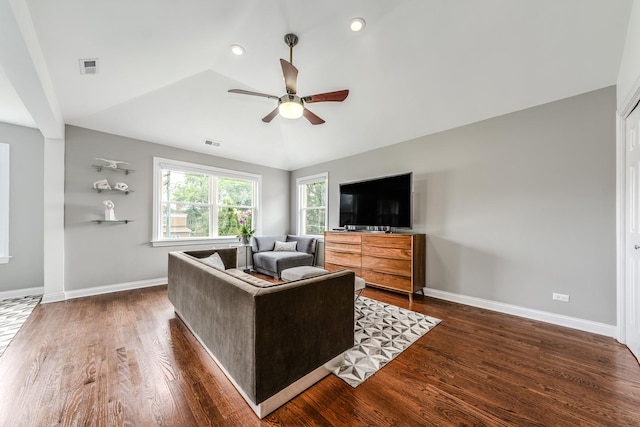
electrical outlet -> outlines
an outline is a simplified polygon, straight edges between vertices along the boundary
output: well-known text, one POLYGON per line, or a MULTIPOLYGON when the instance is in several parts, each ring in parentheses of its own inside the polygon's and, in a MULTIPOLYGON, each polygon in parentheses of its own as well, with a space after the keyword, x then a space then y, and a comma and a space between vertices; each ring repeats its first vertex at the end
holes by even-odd
POLYGON ((570 299, 569 295, 556 293, 553 293, 553 300, 555 300, 563 302, 569 302, 570 300, 570 299))

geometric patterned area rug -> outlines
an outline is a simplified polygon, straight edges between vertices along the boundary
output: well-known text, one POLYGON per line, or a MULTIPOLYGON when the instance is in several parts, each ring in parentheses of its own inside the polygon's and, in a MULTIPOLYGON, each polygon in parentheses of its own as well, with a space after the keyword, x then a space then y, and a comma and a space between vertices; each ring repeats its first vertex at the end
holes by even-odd
POLYGON ((43 295, 30 296, 0 300, 0 358, 13 338, 41 299, 43 295))
POLYGON ((441 320, 395 306, 360 296, 355 303, 355 346, 343 353, 340 365, 333 370, 334 374, 355 388, 392 360, 413 343, 441 322, 441 320))

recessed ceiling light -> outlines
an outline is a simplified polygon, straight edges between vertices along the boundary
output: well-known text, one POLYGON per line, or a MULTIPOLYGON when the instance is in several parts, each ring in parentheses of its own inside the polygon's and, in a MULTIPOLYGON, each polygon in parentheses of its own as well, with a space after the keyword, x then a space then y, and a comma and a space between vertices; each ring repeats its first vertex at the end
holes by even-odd
POLYGON ((365 20, 363 18, 357 17, 352 19, 350 23, 350 27, 352 31, 356 32, 360 31, 365 28, 366 24, 365 20))
POLYGON ((240 45, 236 44, 232 44, 230 47, 233 54, 237 55, 238 56, 242 55, 245 51, 245 49, 240 45))

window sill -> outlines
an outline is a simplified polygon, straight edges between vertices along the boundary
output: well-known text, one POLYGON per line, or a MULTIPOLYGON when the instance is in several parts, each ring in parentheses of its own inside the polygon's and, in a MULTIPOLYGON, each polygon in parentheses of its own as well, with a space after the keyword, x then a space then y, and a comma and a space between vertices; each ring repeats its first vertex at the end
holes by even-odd
POLYGON ((209 246, 214 245, 218 245, 222 244, 227 245, 233 243, 238 243, 237 238, 222 237, 220 238, 187 239, 156 240, 150 241, 152 247, 161 247, 184 246, 192 246, 205 245, 209 246))
POLYGON ((0 264, 7 264, 9 261, 11 257, 12 256, 0 256, 0 264))

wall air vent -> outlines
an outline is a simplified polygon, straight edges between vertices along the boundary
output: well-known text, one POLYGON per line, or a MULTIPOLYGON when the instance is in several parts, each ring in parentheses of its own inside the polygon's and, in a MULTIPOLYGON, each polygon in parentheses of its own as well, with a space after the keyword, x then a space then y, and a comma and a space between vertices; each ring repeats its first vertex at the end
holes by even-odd
POLYGON ((98 59, 96 58, 93 58, 89 59, 81 59, 79 60, 80 66, 80 74, 83 75, 87 74, 92 75, 94 75, 98 73, 98 59))
POLYGON ((214 140, 210 139, 205 139, 204 141, 205 145, 207 145, 215 147, 220 147, 222 142, 214 140))

